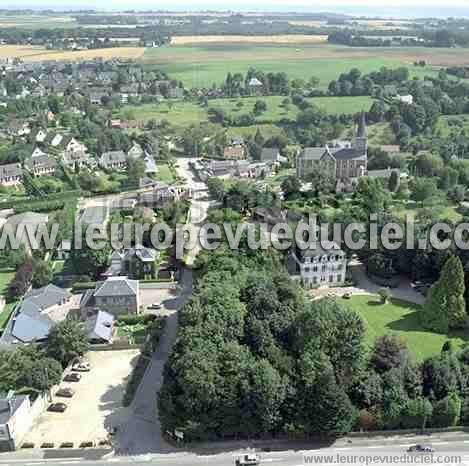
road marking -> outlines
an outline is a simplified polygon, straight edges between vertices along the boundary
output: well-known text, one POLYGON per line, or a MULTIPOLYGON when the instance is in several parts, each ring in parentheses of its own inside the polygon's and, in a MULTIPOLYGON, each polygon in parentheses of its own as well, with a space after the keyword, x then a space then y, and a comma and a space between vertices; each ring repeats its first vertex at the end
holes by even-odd
POLYGON ((337 451, 342 450, 350 450, 354 448, 352 447, 342 447, 340 448, 334 448, 334 450, 339 450, 337 451))
POLYGON ((449 442, 433 442, 432 445, 445 445, 451 443, 449 442))

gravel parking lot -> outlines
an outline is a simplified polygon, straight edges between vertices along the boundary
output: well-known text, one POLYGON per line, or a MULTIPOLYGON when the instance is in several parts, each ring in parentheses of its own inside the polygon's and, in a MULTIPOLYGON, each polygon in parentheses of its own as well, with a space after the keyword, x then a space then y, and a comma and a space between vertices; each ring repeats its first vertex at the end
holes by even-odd
POLYGON ((53 391, 53 402, 62 402, 68 405, 67 409, 64 413, 44 412, 40 417, 30 433, 26 436, 25 441, 34 443, 37 448, 44 442, 53 442, 57 448, 63 442, 74 442, 76 448, 81 442, 88 441, 97 442, 106 438, 109 429, 124 424, 129 414, 128 408, 122 408, 122 400, 126 379, 130 374, 139 354, 139 350, 122 350, 120 351, 91 351, 86 356, 92 367, 90 372, 82 373, 82 379, 78 382, 62 382, 59 388, 68 387, 73 388, 76 392, 73 398, 63 398, 54 396, 57 389, 53 391))

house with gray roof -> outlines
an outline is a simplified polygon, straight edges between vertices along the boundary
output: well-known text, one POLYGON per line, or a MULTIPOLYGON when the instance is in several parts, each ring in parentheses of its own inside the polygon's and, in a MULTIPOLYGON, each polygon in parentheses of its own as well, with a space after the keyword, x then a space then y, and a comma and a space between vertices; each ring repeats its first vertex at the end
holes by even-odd
POLYGON ((101 168, 108 170, 125 170, 127 166, 127 156, 124 151, 111 151, 103 153, 99 159, 98 163, 101 168))
POLYGON ((90 290, 83 295, 80 305, 83 317, 89 316, 89 312, 96 309, 103 310, 117 316, 124 314, 138 314, 140 310, 139 284, 138 280, 131 280, 124 276, 109 277, 107 280, 98 282, 94 290, 90 290))
POLYGON ((6 331, 7 335, 2 336, 2 343, 19 344, 25 344, 35 342, 43 342, 47 340, 51 328, 66 318, 71 309, 72 303, 72 294, 69 292, 52 284, 50 284, 44 287, 30 291, 26 294, 17 310, 16 310, 6 331))
POLYGON ((341 185, 365 175, 367 167, 367 140, 365 116, 363 112, 358 126, 356 136, 350 144, 339 144, 337 143, 323 147, 314 147, 306 148, 297 156, 296 165, 297 176, 301 179, 306 179, 321 166, 330 171, 341 185))
POLYGON ((50 176, 54 174, 58 164, 55 158, 46 154, 34 156, 28 159, 24 162, 25 169, 26 169, 35 176, 50 176))
POLYGON ((5 186, 17 186, 22 183, 23 171, 20 164, 16 163, 10 163, 12 164, 0 165, 0 185, 5 186))
POLYGON ((16 395, 13 391, 6 394, 0 394, 0 452, 15 451, 20 445, 25 436, 31 427, 33 420, 31 413, 31 403, 28 395, 16 395))
POLYGON ((115 319, 113 315, 109 313, 104 311, 99 310, 93 315, 89 316, 85 322, 85 326, 87 333, 89 342, 92 344, 100 344, 111 343, 113 338, 114 323, 115 319))
POLYGON ((309 248, 305 249, 296 248, 291 250, 287 260, 287 268, 292 278, 300 281, 305 288, 328 287, 339 286, 343 285, 346 279, 346 272, 347 262, 346 255, 335 242, 322 240, 311 244, 309 248))

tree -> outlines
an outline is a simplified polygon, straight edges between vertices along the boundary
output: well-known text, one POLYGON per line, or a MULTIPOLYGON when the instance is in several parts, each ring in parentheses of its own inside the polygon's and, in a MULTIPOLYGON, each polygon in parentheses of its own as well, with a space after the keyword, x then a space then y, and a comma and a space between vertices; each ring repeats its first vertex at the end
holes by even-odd
POLYGON ((442 333, 447 333, 449 329, 455 329, 465 327, 466 317, 465 302, 464 295, 465 291, 464 272, 461 260, 456 255, 450 255, 443 267, 438 281, 432 285, 421 315, 422 321, 426 328, 442 333))
POLYGON ((211 196, 215 199, 222 202, 226 194, 226 190, 225 183, 221 178, 217 177, 210 177, 207 182, 208 189, 211 196))
POLYGON ((396 336, 390 335, 382 335, 376 339, 370 358, 370 364, 377 372, 382 373, 390 370, 393 368, 403 367, 409 358, 409 353, 405 341, 396 336))
POLYGON ((107 238, 99 241, 104 241, 104 247, 101 249, 94 249, 89 246, 88 245, 84 236, 82 240, 81 248, 77 247, 72 247, 71 254, 72 262, 75 270, 81 274, 89 274, 96 277, 104 267, 108 265, 109 256, 111 250, 109 242, 107 238))
POLYGON ((267 109, 267 105, 265 101, 261 100, 257 100, 255 103, 254 108, 254 114, 258 115, 266 111, 267 109))
POLYGON ((284 194, 285 198, 290 199, 297 197, 299 195, 301 187, 301 183, 299 179, 295 175, 290 175, 283 180, 281 184, 281 188, 284 194))
POLYGON ((404 428, 419 428, 424 429, 428 419, 431 419, 433 412, 433 407, 430 401, 425 398, 419 397, 415 399, 409 399, 403 411, 402 416, 402 423, 404 428))
POLYGON ((432 421, 432 425, 436 427, 449 427, 457 425, 459 421, 461 414, 461 409, 462 403, 460 398, 454 391, 447 396, 441 400, 437 401, 434 406, 433 413, 432 421))
POLYGON ((140 179, 145 176, 145 162, 141 159, 134 159, 130 158, 127 163, 128 185, 132 187, 138 187, 140 179))
POLYGON ((381 300, 381 304, 386 304, 390 298, 391 295, 389 289, 387 288, 380 288, 378 291, 378 295, 380 296, 381 300))
POLYGON ((67 319, 57 324, 50 330, 48 338, 46 350, 48 355, 61 363, 63 367, 66 367, 68 363, 78 356, 82 356, 88 349, 89 345, 87 335, 81 323, 71 319, 67 319))
POLYGON ((42 260, 35 260, 33 267, 33 271, 32 284, 34 288, 40 288, 47 285, 52 281, 53 277, 53 272, 51 264, 49 262, 42 260))
POLYGON ((397 171, 393 170, 391 173, 388 184, 389 191, 395 193, 398 189, 400 184, 400 180, 399 175, 397 171))

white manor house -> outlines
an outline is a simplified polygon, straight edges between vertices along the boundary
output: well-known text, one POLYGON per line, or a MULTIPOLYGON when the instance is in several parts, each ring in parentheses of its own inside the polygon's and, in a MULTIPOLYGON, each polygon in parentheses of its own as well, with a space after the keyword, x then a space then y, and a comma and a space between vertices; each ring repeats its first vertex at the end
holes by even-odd
POLYGON ((347 259, 345 254, 335 242, 329 241, 318 241, 313 248, 302 250, 298 248, 291 251, 288 261, 288 270, 293 279, 300 280, 302 284, 305 288, 330 287, 343 285, 346 279, 346 275, 347 259))

